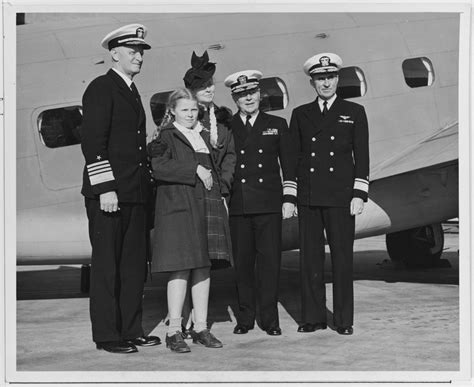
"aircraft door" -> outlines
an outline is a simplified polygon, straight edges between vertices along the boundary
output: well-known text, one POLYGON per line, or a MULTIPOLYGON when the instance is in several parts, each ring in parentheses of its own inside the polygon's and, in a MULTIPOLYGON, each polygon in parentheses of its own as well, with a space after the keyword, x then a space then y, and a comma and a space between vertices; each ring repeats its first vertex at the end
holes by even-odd
POLYGON ((32 125, 36 129, 35 142, 37 148, 40 172, 42 181, 46 188, 53 190, 59 190, 82 185, 82 173, 84 162, 80 146, 80 134, 82 122, 82 106, 72 104, 68 106, 59 106, 39 109, 34 112, 32 119, 32 125))

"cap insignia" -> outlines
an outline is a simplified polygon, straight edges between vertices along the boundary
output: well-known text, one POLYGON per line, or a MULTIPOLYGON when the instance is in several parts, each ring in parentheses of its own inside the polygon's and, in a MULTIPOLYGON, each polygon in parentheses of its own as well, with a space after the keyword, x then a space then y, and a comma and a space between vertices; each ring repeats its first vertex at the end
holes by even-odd
POLYGON ((242 75, 237 78, 239 79, 237 79, 240 85, 246 84, 248 80, 248 77, 246 75, 242 75))
POLYGON ((137 38, 143 39, 144 37, 144 29, 142 27, 138 27, 140 28, 137 28, 136 33, 137 38))
POLYGON ((321 57, 319 61, 320 61, 321 66, 325 67, 328 66, 329 66, 330 60, 330 58, 326 56, 322 56, 324 57, 321 57))

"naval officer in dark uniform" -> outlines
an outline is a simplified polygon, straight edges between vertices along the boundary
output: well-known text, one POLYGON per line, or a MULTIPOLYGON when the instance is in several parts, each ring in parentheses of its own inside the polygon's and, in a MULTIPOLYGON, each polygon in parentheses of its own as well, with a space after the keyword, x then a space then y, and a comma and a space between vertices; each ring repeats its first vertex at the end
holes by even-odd
POLYGON ((365 110, 361 105, 341 99, 336 94, 338 82, 338 72, 342 65, 342 60, 338 55, 330 53, 322 53, 309 58, 304 65, 304 72, 311 77, 310 83, 317 93, 316 101, 294 108, 290 123, 290 130, 297 144, 298 152, 297 176, 298 182, 298 209, 300 240, 300 264, 302 291, 302 321, 297 332, 310 332, 327 327, 326 314, 326 292, 324 276, 325 243, 324 234, 325 230, 331 253, 333 286, 333 322, 338 333, 348 335, 353 334, 353 315, 354 311, 353 290, 353 246, 355 227, 355 216, 360 215, 368 198, 369 178, 369 162, 368 125, 365 110))
POLYGON ((151 47, 145 42, 146 28, 140 24, 132 24, 120 28, 108 34, 102 41, 102 46, 111 52, 112 68, 105 74, 93 80, 87 88, 83 96, 82 150, 85 158, 82 193, 85 197, 85 203, 89 224, 89 232, 92 250, 90 297, 90 311, 93 340, 98 348, 115 353, 128 353, 137 352, 136 346, 151 346, 161 343, 158 337, 144 335, 142 324, 142 305, 144 282, 146 278, 147 222, 146 206, 151 197, 151 176, 147 162, 145 114, 133 77, 141 71, 144 51, 151 47))
POLYGON ((282 218, 288 218, 294 215, 296 199, 295 159, 294 143, 290 138, 286 120, 259 111, 260 98, 259 81, 263 75, 260 71, 249 70, 235 73, 227 77, 224 83, 231 88, 233 98, 239 110, 233 117, 231 123, 237 159, 229 209, 231 234, 238 295, 239 310, 237 314, 237 324, 234 329, 234 334, 244 334, 254 327, 258 301, 259 311, 259 326, 271 336, 281 335, 277 305, 281 255, 281 236, 282 218), (283 184, 280 172, 280 164, 283 176, 283 184))

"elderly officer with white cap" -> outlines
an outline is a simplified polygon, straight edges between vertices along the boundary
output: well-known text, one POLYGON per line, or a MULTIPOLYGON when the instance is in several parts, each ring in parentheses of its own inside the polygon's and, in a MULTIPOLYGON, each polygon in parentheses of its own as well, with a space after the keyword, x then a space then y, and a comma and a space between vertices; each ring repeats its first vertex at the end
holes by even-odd
POLYGON ((151 346, 161 343, 158 337, 144 335, 142 324, 142 306, 144 283, 146 276, 147 238, 147 216, 146 207, 151 197, 151 177, 147 162, 145 112, 133 79, 142 69, 144 51, 151 47, 145 42, 146 28, 140 24, 131 24, 112 31, 102 41, 102 46, 111 52, 112 67, 107 73, 93 80, 87 88, 83 96, 82 150, 85 158, 82 189, 89 223, 89 232, 92 249, 90 296, 90 311, 93 339, 97 348, 116 353, 128 353, 137 352, 137 346, 151 346))
POLYGON ((355 227, 355 216, 361 214, 368 197, 369 173, 368 125, 365 110, 361 105, 344 100, 336 95, 339 77, 338 73, 342 65, 342 60, 338 55, 331 53, 323 53, 311 57, 304 63, 304 72, 311 77, 310 84, 315 89, 317 96, 316 100, 295 108, 290 121, 290 129, 297 144, 298 152, 297 178, 298 182, 298 207, 300 242, 300 263, 302 294, 302 321, 297 332, 310 332, 327 328, 326 313, 326 297, 324 273, 325 245, 324 229, 331 252, 333 292, 333 323, 337 332, 344 335, 353 334, 353 246, 355 227))
POLYGON ((233 98, 239 110, 232 118, 231 127, 234 137, 237 159, 229 209, 231 234, 238 295, 239 311, 237 315, 237 324, 234 330, 234 334, 244 334, 254 327, 256 315, 256 301, 259 305, 259 326, 271 336, 281 335, 277 306, 278 298, 278 287, 281 257, 281 236, 282 218, 288 218, 294 215, 296 199, 295 158, 294 144, 289 137, 288 125, 284 119, 259 111, 260 97, 259 81, 263 75, 260 71, 248 70, 234 73, 225 79, 225 85, 231 88, 233 98), (283 185, 281 179, 280 164, 283 176, 283 185), (255 265, 257 281, 255 281, 255 265))

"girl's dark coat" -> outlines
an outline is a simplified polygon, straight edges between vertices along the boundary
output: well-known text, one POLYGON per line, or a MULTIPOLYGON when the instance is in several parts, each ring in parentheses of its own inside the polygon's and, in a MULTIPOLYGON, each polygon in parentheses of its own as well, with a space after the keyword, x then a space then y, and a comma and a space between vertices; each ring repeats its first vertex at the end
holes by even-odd
MULTIPOLYGON (((175 271, 210 266, 207 242, 204 195, 204 187, 196 173, 198 164, 193 148, 184 135, 171 124, 162 130, 158 138, 150 144, 149 149, 156 149, 151 155, 151 160, 154 178, 158 181, 156 197, 152 268, 153 272, 175 271)), ((210 150, 209 138, 203 130, 201 134, 210 150)))

